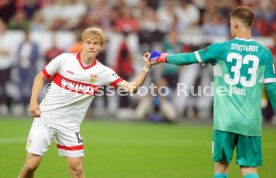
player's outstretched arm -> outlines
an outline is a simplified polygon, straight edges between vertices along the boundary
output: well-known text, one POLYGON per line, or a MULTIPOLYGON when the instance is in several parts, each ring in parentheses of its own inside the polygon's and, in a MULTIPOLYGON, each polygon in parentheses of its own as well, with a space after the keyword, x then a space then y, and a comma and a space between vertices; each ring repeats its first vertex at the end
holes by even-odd
POLYGON ((35 77, 32 89, 32 95, 30 101, 29 112, 32 117, 36 117, 40 116, 40 110, 38 102, 38 98, 40 94, 43 84, 46 79, 42 72, 41 72, 35 77))
POLYGON ((187 65, 195 63, 199 63, 201 61, 196 58, 196 52, 188 53, 171 54, 159 52, 160 51, 153 51, 152 53, 151 51, 150 60, 151 64, 154 65, 160 63, 169 63, 177 65, 187 65))
POLYGON ((117 87, 119 87, 125 89, 126 91, 135 93, 141 85, 143 85, 144 82, 151 67, 151 62, 149 61, 150 55, 150 53, 148 52, 144 54, 143 58, 144 62, 144 66, 142 70, 138 75, 133 82, 129 82, 124 80, 118 83, 117 87))

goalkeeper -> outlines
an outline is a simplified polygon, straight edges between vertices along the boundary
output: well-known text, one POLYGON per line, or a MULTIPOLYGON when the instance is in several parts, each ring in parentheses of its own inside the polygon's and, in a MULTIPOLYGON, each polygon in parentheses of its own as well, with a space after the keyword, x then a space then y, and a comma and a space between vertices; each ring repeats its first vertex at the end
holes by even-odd
POLYGON ((215 43, 204 49, 190 53, 172 54, 161 53, 156 51, 152 52, 150 59, 152 64, 162 63, 164 62, 179 65, 186 65, 196 63, 209 63, 213 65, 214 69, 214 114, 212 158, 214 162, 214 178, 228 178, 228 173, 229 165, 232 159, 234 150, 236 147, 236 162, 240 167, 241 173, 244 178, 258 178, 257 167, 262 165, 263 162, 261 140, 262 117, 261 108, 261 97, 263 84, 265 84, 267 92, 275 112, 276 108, 276 76, 271 51, 254 40, 251 35, 251 31, 254 19, 254 14, 250 8, 242 6, 235 9, 231 12, 230 24, 230 29, 233 39, 223 43, 215 43))

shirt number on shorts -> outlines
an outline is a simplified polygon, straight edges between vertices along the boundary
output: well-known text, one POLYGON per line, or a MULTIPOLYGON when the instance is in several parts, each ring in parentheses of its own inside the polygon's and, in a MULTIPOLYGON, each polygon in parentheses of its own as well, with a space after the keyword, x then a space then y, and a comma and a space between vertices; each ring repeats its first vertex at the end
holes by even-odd
POLYGON ((82 143, 83 142, 82 139, 80 132, 75 132, 78 142, 78 143, 82 143))

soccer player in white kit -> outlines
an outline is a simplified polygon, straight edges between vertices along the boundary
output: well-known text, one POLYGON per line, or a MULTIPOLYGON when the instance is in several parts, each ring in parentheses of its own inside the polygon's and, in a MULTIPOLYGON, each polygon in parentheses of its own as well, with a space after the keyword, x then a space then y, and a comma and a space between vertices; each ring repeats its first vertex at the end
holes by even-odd
POLYGON ((144 68, 132 83, 127 82, 118 76, 113 70, 97 61, 96 57, 103 47, 106 42, 106 37, 102 30, 94 26, 83 31, 81 38, 82 42, 82 51, 79 53, 63 53, 55 58, 37 75, 34 81, 29 111, 31 116, 34 117, 33 123, 29 133, 26 149, 27 151, 27 158, 19 174, 19 178, 33 178, 35 170, 39 165, 45 153, 48 149, 51 143, 52 138, 55 138, 59 154, 66 157, 68 167, 73 178, 84 178, 82 159, 84 155, 84 147, 80 132, 80 125, 84 117, 86 112, 97 92, 101 86, 112 86, 121 87, 130 92, 135 92, 143 83, 151 66, 148 58, 150 53, 145 53, 143 57, 144 61, 144 68), (43 84, 46 79, 51 79, 51 86, 46 96, 39 105, 38 100, 43 84))

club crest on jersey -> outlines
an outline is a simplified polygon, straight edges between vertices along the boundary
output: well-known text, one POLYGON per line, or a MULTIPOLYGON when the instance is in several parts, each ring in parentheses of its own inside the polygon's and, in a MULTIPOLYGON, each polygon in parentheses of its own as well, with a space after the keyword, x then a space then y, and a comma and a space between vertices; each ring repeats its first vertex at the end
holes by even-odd
POLYGON ((90 82, 92 83, 96 82, 97 76, 96 74, 91 74, 90 77, 90 82))

